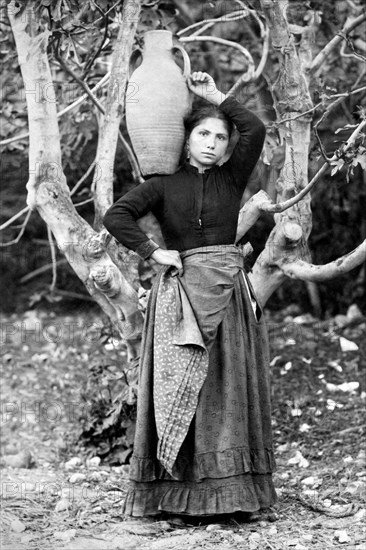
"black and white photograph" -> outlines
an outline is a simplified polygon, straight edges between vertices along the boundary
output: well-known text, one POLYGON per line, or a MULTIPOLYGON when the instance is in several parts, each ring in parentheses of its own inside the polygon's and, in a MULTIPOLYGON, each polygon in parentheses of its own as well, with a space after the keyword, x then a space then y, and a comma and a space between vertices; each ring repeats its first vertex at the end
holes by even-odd
POLYGON ((0 5, 1 96, 0 301, 1 549, 9 550, 366 550, 366 0, 8 0, 0 5))

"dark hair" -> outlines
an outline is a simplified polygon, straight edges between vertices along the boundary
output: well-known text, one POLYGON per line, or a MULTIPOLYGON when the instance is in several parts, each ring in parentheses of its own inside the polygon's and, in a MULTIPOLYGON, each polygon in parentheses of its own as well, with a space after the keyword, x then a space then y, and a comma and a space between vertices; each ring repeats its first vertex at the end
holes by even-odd
POLYGON ((188 138, 194 128, 200 124, 203 119, 210 118, 216 118, 221 120, 224 122, 230 138, 232 134, 234 129, 234 125, 230 119, 218 106, 211 103, 205 102, 206 103, 201 103, 194 107, 192 111, 185 117, 184 121, 184 125, 186 134, 186 138, 188 138))

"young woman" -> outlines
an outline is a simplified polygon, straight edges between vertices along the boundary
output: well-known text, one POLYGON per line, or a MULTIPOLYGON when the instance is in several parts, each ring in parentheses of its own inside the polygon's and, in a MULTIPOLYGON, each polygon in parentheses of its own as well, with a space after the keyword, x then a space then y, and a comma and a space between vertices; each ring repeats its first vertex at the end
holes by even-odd
POLYGON ((218 91, 213 80, 207 73, 194 72, 186 82, 193 93, 209 102, 208 106, 192 112, 186 121, 186 160, 174 175, 153 177, 126 194, 109 209, 104 218, 104 225, 115 238, 145 259, 151 258, 163 266, 153 284, 147 308, 141 354, 136 437, 130 467, 130 484, 123 511, 130 516, 155 516, 161 513, 201 517, 254 511, 271 506, 276 499, 271 475, 274 469, 271 429, 268 344, 262 313, 244 269, 244 260, 241 248, 234 245, 241 197, 263 146, 265 127, 259 119, 235 100, 218 91), (167 249, 162 249, 142 232, 135 220, 153 211, 160 224, 167 249), (234 123, 240 135, 230 159, 223 164, 234 123))

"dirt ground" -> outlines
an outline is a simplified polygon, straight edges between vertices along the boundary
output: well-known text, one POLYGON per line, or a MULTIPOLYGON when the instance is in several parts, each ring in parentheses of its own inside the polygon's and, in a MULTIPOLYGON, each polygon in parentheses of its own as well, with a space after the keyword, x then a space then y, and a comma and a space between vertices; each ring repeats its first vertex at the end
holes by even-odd
POLYGON ((80 408, 88 406, 80 390, 92 363, 122 363, 120 349, 114 349, 113 342, 102 342, 91 324, 99 320, 92 316, 56 317, 46 313, 33 311, 23 316, 9 316, 2 322, 1 462, 2 550, 62 550, 106 549, 171 550, 209 549, 222 550, 303 550, 341 548, 349 550, 366 548, 366 452, 365 448, 366 360, 366 320, 355 307, 346 314, 323 322, 300 313, 294 305, 284 311, 268 315, 271 351, 273 422, 277 462, 275 481, 278 494, 278 505, 246 523, 234 517, 208 524, 194 525, 157 521, 132 521, 123 517, 120 511, 126 489, 129 465, 109 466, 78 443, 80 408))

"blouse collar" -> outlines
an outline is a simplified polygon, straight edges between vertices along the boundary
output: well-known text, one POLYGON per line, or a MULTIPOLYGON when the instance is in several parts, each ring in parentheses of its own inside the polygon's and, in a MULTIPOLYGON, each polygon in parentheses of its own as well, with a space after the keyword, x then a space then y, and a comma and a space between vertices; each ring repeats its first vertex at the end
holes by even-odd
MULTIPOLYGON (((192 165, 186 160, 184 160, 181 165, 181 168, 185 169, 187 172, 195 174, 200 174, 200 173, 197 167, 193 165, 192 165)), ((206 169, 205 169, 203 173, 207 173, 216 168, 216 165, 214 165, 210 167, 206 169)))

